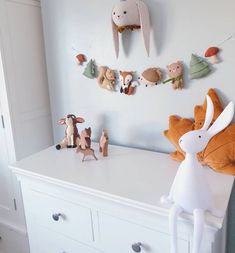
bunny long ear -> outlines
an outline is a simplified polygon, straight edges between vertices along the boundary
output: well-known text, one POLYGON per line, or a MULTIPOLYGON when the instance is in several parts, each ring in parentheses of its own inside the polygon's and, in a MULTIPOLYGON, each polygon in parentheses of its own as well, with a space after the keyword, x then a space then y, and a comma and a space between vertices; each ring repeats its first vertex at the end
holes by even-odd
POLYGON ((139 11, 140 19, 140 23, 141 27, 142 35, 144 42, 145 47, 148 55, 149 57, 149 53, 150 35, 150 21, 148 8, 145 3, 140 0, 137 0, 136 3, 139 11))
POLYGON ((213 136, 215 135, 224 129, 229 125, 233 118, 234 112, 234 103, 232 102, 230 102, 219 116, 215 122, 213 124, 208 130, 209 135, 213 136))
MULTIPOLYGON (((119 37, 117 27, 115 23, 113 21, 112 19, 112 22, 112 26, 113 38, 115 50, 116 56, 117 59, 119 55, 119 37)), ((111 20, 112 18, 111 16, 111 20)))
POLYGON ((202 126, 201 130, 207 130, 213 118, 214 114, 214 108, 213 103, 210 97, 210 96, 207 95, 206 98, 207 103, 205 121, 203 127, 202 126))

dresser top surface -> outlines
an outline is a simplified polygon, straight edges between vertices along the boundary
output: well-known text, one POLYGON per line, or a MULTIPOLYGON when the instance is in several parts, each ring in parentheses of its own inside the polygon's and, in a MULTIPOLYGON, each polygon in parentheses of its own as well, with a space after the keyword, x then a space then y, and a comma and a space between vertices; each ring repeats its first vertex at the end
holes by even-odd
MULTIPOLYGON (((118 200, 147 209, 162 213, 168 213, 168 208, 161 205, 159 200, 162 195, 168 194, 179 165, 179 163, 170 159, 169 155, 160 153, 131 148, 116 146, 109 146, 109 157, 102 157, 98 152, 98 146, 94 145, 95 152, 98 157, 98 162, 91 157, 87 157, 85 162, 81 161, 81 154, 77 154, 74 149, 63 149, 59 151, 52 147, 40 152, 11 165, 11 167, 16 175, 37 179, 70 187, 103 197, 110 198, 110 200, 118 200)), ((225 213, 227 208, 234 180, 233 176, 217 173, 205 167, 206 173, 215 201, 215 206, 225 213)), ((207 213, 207 224, 219 228, 222 226, 223 218, 216 218, 207 213)))

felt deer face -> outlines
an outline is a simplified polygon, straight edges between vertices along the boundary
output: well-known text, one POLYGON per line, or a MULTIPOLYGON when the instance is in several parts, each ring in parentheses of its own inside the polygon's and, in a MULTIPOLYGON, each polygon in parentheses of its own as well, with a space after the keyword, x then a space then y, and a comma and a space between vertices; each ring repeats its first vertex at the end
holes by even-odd
POLYGON ((147 7, 143 1, 139 0, 125 0, 127 1, 122 1, 115 5, 113 9, 111 14, 112 18, 113 36, 116 54, 117 58, 119 54, 119 32, 122 32, 128 29, 132 30, 137 29, 141 29, 147 54, 149 54, 149 47, 150 27, 149 12, 147 7))

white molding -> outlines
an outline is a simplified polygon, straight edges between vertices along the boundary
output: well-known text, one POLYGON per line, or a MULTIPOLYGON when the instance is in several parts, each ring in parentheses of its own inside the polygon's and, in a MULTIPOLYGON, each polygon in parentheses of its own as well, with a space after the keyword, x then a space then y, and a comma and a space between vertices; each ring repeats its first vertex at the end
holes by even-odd
MULTIPOLYGON (((169 210, 164 208, 165 207, 160 208, 144 203, 129 199, 121 197, 107 193, 93 189, 78 185, 73 184, 53 178, 54 179, 47 177, 20 169, 19 169, 11 165, 9 166, 17 177, 19 181, 30 178, 39 181, 45 182, 57 186, 87 194, 91 196, 97 197, 106 200, 134 208, 154 214, 156 214, 167 218, 169 214, 169 210)), ((214 222, 211 220, 205 224, 205 228, 207 228, 215 232, 223 226, 218 222, 214 222)), ((192 222, 192 216, 184 214, 178 219, 184 222, 188 223, 192 222)))
POLYGON ((0 226, 3 226, 14 231, 15 232, 22 235, 23 236, 27 236, 27 232, 26 227, 22 226, 18 226, 14 224, 12 224, 4 220, 0 219, 0 226))
POLYGON ((41 0, 7 0, 7 2, 12 2, 20 4, 30 5, 39 7, 41 6, 40 1, 41 0))

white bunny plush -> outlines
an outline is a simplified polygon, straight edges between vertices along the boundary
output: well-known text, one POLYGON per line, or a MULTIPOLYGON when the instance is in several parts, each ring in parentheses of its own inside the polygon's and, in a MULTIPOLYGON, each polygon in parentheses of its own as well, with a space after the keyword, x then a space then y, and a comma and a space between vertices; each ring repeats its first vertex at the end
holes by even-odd
POLYGON ((212 196, 209 185, 206 178, 205 169, 198 161, 196 155, 206 147, 210 139, 229 125, 232 120, 234 113, 234 103, 230 102, 211 127, 209 127, 213 118, 214 110, 213 104, 211 98, 207 95, 207 107, 205 121, 203 126, 201 129, 188 132, 181 137, 179 141, 179 144, 182 150, 186 153, 185 160, 180 165, 168 196, 164 196, 160 199, 162 203, 172 204, 169 215, 169 221, 170 231, 172 235, 171 240, 171 253, 178 253, 177 240, 177 218, 183 211, 194 215, 194 219, 193 249, 191 253, 199 253, 204 227, 204 215, 205 211, 210 211, 215 216, 220 217, 221 213, 215 209, 212 196))
POLYGON ((150 25, 149 12, 147 7, 143 1, 139 0, 125 0, 127 1, 122 1, 115 5, 112 11, 112 21, 113 37, 116 55, 117 59, 118 58, 119 52, 119 37, 118 33, 128 29, 134 30, 135 29, 141 29, 144 42, 147 53, 149 56, 149 47, 150 29, 150 25))

